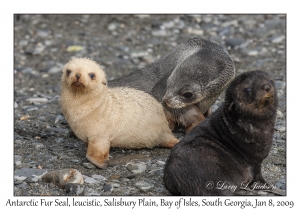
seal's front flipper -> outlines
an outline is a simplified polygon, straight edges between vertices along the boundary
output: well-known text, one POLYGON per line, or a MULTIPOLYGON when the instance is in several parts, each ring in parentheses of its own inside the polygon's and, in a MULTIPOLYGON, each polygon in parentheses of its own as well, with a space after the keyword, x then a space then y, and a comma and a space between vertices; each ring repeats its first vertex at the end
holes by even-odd
POLYGON ((99 168, 105 169, 108 165, 107 160, 108 162, 109 157, 109 153, 110 145, 108 141, 93 140, 89 140, 88 142, 88 146, 87 150, 86 157, 89 161, 99 168))
POLYGON ((261 164, 257 164, 259 165, 254 166, 253 171, 253 177, 252 181, 249 184, 250 188, 256 190, 271 190, 273 188, 272 185, 265 181, 266 180, 262 177, 261 168, 261 164))

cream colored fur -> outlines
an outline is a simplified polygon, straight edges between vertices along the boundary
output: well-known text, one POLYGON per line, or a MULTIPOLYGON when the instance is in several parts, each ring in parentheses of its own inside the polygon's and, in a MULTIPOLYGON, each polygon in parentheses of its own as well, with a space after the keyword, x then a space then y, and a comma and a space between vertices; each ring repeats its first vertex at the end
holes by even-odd
POLYGON ((125 87, 111 88, 107 87, 107 83, 105 73, 96 62, 86 58, 74 58, 63 67, 61 101, 63 114, 76 136, 88 145, 86 157, 97 166, 105 169, 110 147, 116 147, 128 149, 149 148, 156 146, 173 147, 178 141, 169 128, 161 104, 148 94, 141 91, 125 87), (72 86, 73 82, 77 82, 77 86, 72 86), (88 75, 94 74, 93 79, 88 75), (67 77, 67 71, 71 72, 67 77), (78 80, 76 76, 80 75, 78 80))

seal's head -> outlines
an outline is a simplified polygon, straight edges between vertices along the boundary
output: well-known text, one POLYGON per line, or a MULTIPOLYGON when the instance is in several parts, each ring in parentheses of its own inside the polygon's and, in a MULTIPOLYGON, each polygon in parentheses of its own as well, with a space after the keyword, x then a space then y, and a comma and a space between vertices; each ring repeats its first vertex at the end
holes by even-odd
POLYGON ((225 111, 233 115, 245 118, 255 119, 263 120, 272 118, 276 116, 277 104, 277 96, 273 78, 268 74, 262 71, 258 70, 256 71, 252 71, 246 72, 240 75, 233 80, 228 88, 226 92, 225 99, 225 103, 224 107, 225 111))
POLYGON ((179 109, 199 103, 201 111, 204 113, 210 108, 220 94, 227 86, 233 78, 235 73, 233 61, 225 50, 218 44, 213 42, 205 41, 207 43, 203 45, 201 49, 188 56, 177 65, 167 80, 167 90, 163 98, 164 105, 170 108, 179 109))
POLYGON ((101 90, 106 84, 107 83, 105 74, 104 72, 98 64, 94 61, 87 58, 73 58, 63 67, 62 84, 67 87, 70 91, 79 92, 84 92, 94 90, 102 91, 101 90))

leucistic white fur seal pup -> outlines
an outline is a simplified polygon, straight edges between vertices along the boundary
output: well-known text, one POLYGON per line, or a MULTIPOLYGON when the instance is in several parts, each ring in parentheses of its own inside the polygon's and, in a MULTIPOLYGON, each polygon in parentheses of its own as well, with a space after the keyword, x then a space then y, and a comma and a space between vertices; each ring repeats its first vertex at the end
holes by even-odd
POLYGON ((61 83, 62 87, 61 94, 61 100, 62 110, 65 117, 72 130, 79 139, 86 143, 87 147, 87 159, 100 168, 106 168, 110 147, 116 147, 128 149, 151 148, 157 146, 172 148, 178 141, 169 128, 162 106, 158 101, 148 94, 142 91, 124 87, 109 88, 107 82, 105 73, 95 61, 87 58, 74 58, 64 65, 61 83))

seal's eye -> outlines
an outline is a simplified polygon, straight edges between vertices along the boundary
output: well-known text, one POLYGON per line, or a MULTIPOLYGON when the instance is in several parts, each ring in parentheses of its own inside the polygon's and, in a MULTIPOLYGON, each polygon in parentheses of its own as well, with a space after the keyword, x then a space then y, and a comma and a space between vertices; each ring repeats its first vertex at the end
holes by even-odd
POLYGON ((181 94, 183 95, 182 96, 186 98, 186 99, 190 99, 193 95, 193 93, 191 92, 185 92, 181 94))
POLYGON ((67 69, 66 73, 68 77, 70 75, 71 71, 72 70, 67 69))
POLYGON ((244 90, 244 94, 249 95, 251 92, 251 88, 245 88, 244 90))
POLYGON ((95 74, 93 73, 89 73, 90 78, 93 79, 95 78, 95 74))

